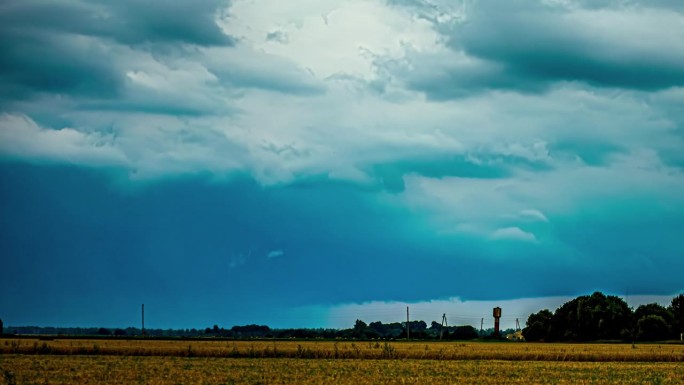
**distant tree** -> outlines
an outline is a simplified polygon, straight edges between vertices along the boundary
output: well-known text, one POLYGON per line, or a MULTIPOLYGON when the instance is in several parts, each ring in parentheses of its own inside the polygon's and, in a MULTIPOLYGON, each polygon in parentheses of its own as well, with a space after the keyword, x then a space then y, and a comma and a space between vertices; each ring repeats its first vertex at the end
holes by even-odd
POLYGON ((374 321, 376 322, 372 322, 369 324, 369 328, 373 330, 378 333, 378 334, 383 335, 386 333, 386 328, 384 324, 380 321, 374 321))
POLYGON ((384 324, 380 321, 379 321, 369 323, 369 330, 371 330, 381 338, 399 338, 400 335, 405 334, 405 326, 401 323, 396 322, 394 323, 384 324))
POLYGON ((291 337, 294 338, 306 339, 307 338, 315 338, 316 336, 314 332, 309 329, 303 329, 299 328, 301 329, 293 329, 291 332, 291 337))
POLYGON ((127 334, 125 330, 123 329, 118 328, 114 330, 114 335, 117 336, 126 336, 127 334))
POLYGON ((1 318, 0 321, 0 334, 1 336, 4 332, 4 328, 3 330, 4 326, 1 318))
POLYGON ((649 336, 648 340, 658 340, 670 338, 674 333, 672 332, 673 328, 674 318, 672 312, 667 308, 656 303, 652 303, 639 306, 635 311, 633 315, 633 322, 635 326, 634 330, 637 339, 644 340, 643 334, 649 336), (643 319, 650 316, 657 316, 663 319, 663 320, 667 326, 668 331, 668 335, 653 339, 659 334, 657 334, 660 329, 660 325, 656 322, 652 320, 649 321, 640 325, 639 322, 643 319), (658 329, 651 332, 642 328, 646 327, 650 327, 652 326, 658 329))
POLYGON ((679 337, 680 333, 684 333, 684 294, 680 294, 673 298, 670 305, 668 309, 673 316, 672 327, 675 337, 679 337))
POLYGON ((547 308, 536 313, 530 315, 526 323, 526 327, 523 329, 522 333, 526 341, 546 341, 549 337, 549 332, 551 327, 553 315, 547 308))
POLYGON ((639 306, 634 312, 633 319, 638 322, 642 318, 649 315, 654 315, 661 316, 668 324, 672 323, 674 318, 673 315, 669 309, 663 306, 656 303, 652 303, 639 306))
POLYGON ((656 315, 648 315, 641 318, 637 323, 637 339, 644 341, 659 341, 667 339, 670 334, 670 330, 669 326, 663 317, 656 315))
POLYGON ((368 325, 363 321, 359 319, 357 319, 353 328, 353 331, 352 336, 355 338, 366 338, 366 332, 368 328, 368 325))
POLYGON ((571 341, 617 340, 621 338, 631 326, 631 310, 623 300, 615 296, 606 296, 598 291, 589 296, 580 296, 564 304, 556 310, 553 316, 551 326, 549 330, 549 340, 571 341))
POLYGON ((99 328, 97 332, 98 335, 108 336, 111 335, 111 331, 109 329, 103 328, 99 328))
POLYGON ((266 325, 262 325, 250 324, 251 325, 237 326, 233 326, 230 331, 226 331, 222 333, 227 336, 231 336, 240 338, 245 337, 263 337, 270 333, 271 329, 266 325))
POLYGON ((427 325, 425 321, 420 320, 418 321, 411 321, 410 324, 410 330, 413 331, 423 331, 427 329, 427 325))
MULTIPOLYGON (((418 321, 410 321, 409 325, 410 331, 409 337, 412 339, 427 339, 432 337, 427 331, 427 322, 420 320, 418 321)), ((406 327, 406 322, 399 323, 386 324, 387 330, 386 338, 392 338, 403 339, 407 338, 406 327)))
POLYGON ((478 331, 472 326, 468 325, 464 326, 457 326, 454 330, 449 337, 455 340, 470 340, 475 339, 479 337, 478 331))

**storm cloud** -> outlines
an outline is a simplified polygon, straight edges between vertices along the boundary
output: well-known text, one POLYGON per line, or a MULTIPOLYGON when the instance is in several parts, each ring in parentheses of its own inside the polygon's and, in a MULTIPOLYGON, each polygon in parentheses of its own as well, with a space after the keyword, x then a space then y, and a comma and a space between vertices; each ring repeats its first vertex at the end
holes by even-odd
POLYGON ((91 323, 73 310, 109 300, 112 316, 143 300, 169 320, 179 312, 189 315, 166 325, 196 327, 198 323, 265 323, 295 327, 302 319, 283 321, 264 309, 321 311, 306 325, 326 326, 325 310, 365 303, 406 303, 446 299, 489 301, 578 295, 593 291, 665 296, 682 291, 684 208, 684 16, 680 2, 656 1, 334 1, 303 0, 290 2, 234 1, 164 2, 7 1, 0 5, 0 248, 3 261, 0 299, 5 323, 91 323), (214 303, 244 309, 239 317, 214 303), (46 290, 53 294, 52 305, 43 303, 46 290))
MULTIPOLYGON (((552 1, 547 2, 519 0, 502 2, 482 0, 468 3, 459 19, 449 18, 442 21, 437 17, 430 19, 443 38, 450 51, 433 54, 414 53, 408 57, 409 68, 399 64, 395 70, 413 88, 419 90, 436 99, 463 97, 479 91, 505 89, 527 92, 543 92, 560 82, 581 82, 592 86, 640 90, 657 90, 684 85, 684 70, 680 63, 684 60, 684 34, 681 9, 664 3, 611 1, 604 2, 552 1)), ((439 8, 432 3, 410 2, 399 2, 394 4, 425 12, 439 8)))

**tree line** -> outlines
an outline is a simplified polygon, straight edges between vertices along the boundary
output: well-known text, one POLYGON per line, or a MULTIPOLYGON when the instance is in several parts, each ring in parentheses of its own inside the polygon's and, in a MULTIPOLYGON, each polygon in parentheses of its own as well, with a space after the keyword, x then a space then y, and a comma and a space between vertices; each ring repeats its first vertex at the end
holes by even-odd
MULTIPOLYGON (((684 294, 677 295, 667 307, 654 303, 642 305, 633 310, 624 300, 615 296, 607 296, 600 292, 596 292, 591 295, 580 296, 563 304, 553 312, 547 309, 529 315, 522 333, 526 341, 575 341, 579 342, 605 340, 638 341, 655 341, 679 339, 684 330, 684 294)), ((145 329, 145 336, 169 338, 222 338, 237 339, 260 338, 343 339, 407 339, 407 322, 384 323, 379 321, 368 323, 357 319, 353 327, 346 329, 309 329, 303 328, 273 329, 265 325, 246 325, 223 328, 216 325, 202 329, 145 329)), ((433 320, 429 326, 425 321, 409 321, 409 338, 414 339, 426 339, 468 340, 491 337, 493 329, 480 331, 469 325, 444 327, 433 320)), ((124 329, 31 327, 10 327, 5 333, 16 334, 134 337, 142 335, 142 329, 130 327, 124 329)), ((502 336, 514 333, 512 329, 501 331, 502 336)), ((4 332, 0 319, 0 333, 4 332)))
MULTIPOLYGON (((149 337, 174 338, 219 338, 236 339, 265 338, 288 339, 292 338, 299 339, 381 339, 390 340, 407 338, 406 322, 384 323, 380 321, 368 323, 357 319, 353 327, 346 329, 311 329, 301 328, 273 329, 265 325, 244 325, 225 328, 216 325, 202 329, 145 329, 144 336, 149 337)), ((433 321, 429 327, 425 321, 419 320, 409 322, 409 338, 414 339, 440 339, 467 340, 490 336, 493 332, 493 328, 480 331, 469 325, 444 327, 439 323, 433 321)), ((133 327, 109 329, 101 327, 87 328, 72 327, 66 328, 30 326, 10 327, 7 333, 18 335, 54 335, 120 337, 142 337, 142 329, 133 327)), ((513 333, 512 328, 502 332, 503 335, 513 333)))
POLYGON ((530 315, 523 330, 523 335, 527 341, 580 341, 578 342, 605 340, 638 341, 659 341, 673 339, 679 340, 684 330, 684 293, 672 298, 671 304, 667 307, 654 303, 639 306, 633 311, 624 300, 616 296, 607 296, 600 292, 596 292, 591 295, 580 296, 562 305, 553 312, 546 309, 530 315))

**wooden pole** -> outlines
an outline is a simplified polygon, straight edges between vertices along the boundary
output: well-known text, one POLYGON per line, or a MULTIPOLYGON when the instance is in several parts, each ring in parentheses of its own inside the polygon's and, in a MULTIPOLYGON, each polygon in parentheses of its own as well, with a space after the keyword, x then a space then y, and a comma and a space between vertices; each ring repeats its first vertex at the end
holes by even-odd
POLYGON ((440 334, 440 340, 442 340, 443 336, 445 320, 446 320, 446 316, 444 312, 441 325, 440 334))
POLYGON ((409 312, 409 308, 407 305, 407 322, 406 326, 407 336, 407 341, 410 337, 410 329, 409 312))

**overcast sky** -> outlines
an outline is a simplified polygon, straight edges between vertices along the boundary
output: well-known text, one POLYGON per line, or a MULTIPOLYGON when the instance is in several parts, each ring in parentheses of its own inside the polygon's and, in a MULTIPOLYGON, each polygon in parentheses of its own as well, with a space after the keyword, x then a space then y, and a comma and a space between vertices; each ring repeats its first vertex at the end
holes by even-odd
POLYGON ((510 0, 406 0, 60 1, 8 0, 0 4, 0 315, 6 324, 137 326, 141 302, 147 305, 149 327, 203 327, 255 323, 276 326, 351 326, 359 313, 368 321, 400 321, 406 304, 429 306, 438 322, 442 313, 461 314, 463 323, 491 315, 490 304, 507 303, 503 314, 524 318, 532 311, 560 305, 562 300, 595 291, 665 301, 684 289, 684 2, 677 0, 510 0))

